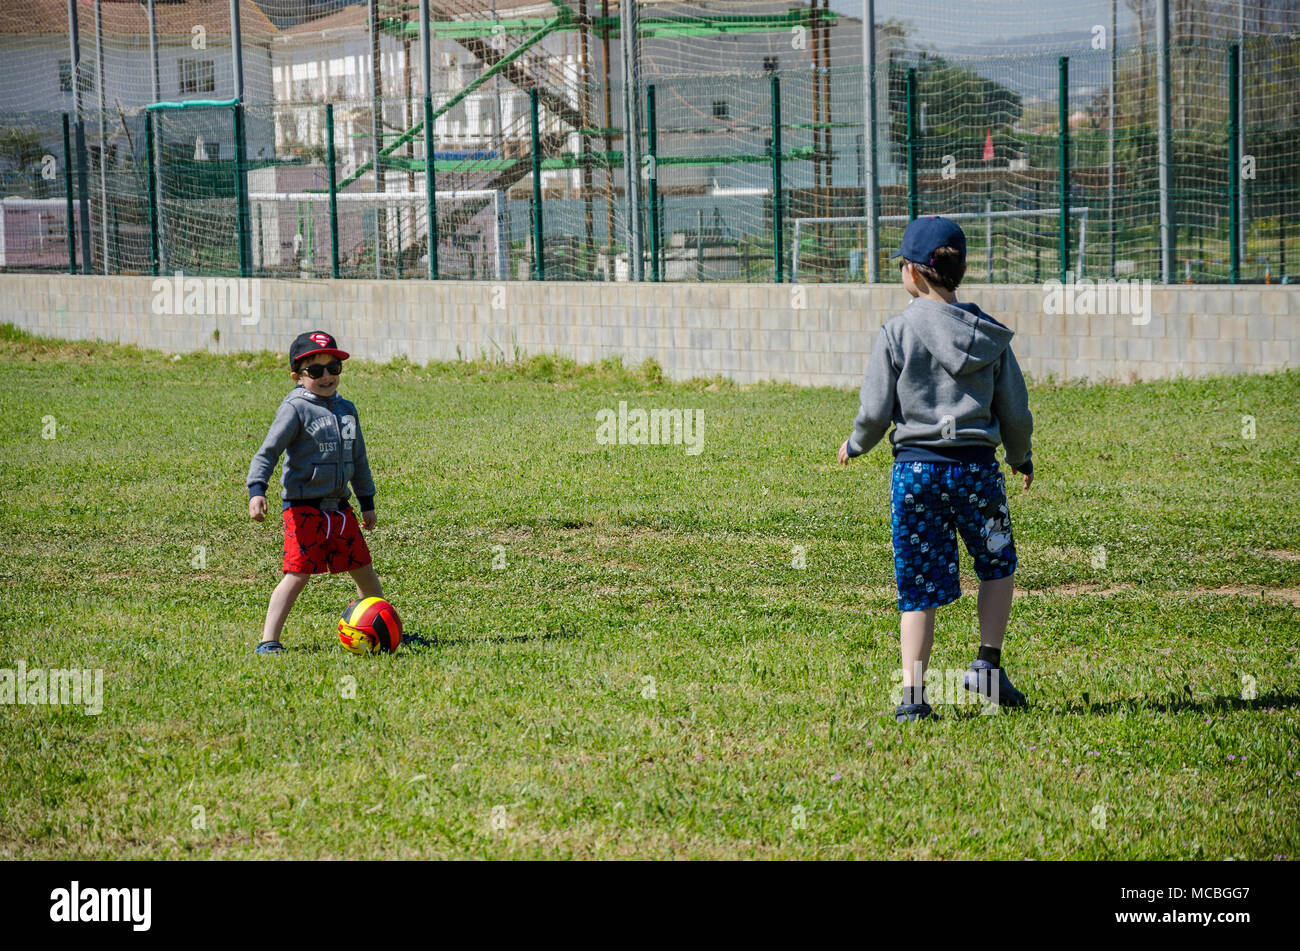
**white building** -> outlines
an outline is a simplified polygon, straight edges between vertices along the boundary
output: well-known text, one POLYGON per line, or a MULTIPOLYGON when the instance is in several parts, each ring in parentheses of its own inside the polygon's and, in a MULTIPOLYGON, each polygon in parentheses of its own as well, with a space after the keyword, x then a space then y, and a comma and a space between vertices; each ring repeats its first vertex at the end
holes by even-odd
MULTIPOLYGON (((814 122, 807 78, 818 64, 836 73, 831 99, 842 111, 820 121, 861 122, 861 21, 844 15, 829 21, 827 42, 816 53, 813 31, 804 26, 708 32, 699 29, 703 17, 765 14, 777 17, 808 12, 804 3, 780 0, 737 3, 732 0, 641 0, 643 83, 662 83, 660 128, 689 125, 689 135, 662 135, 659 149, 663 154, 757 152, 764 150, 771 103, 762 77, 774 71, 788 74, 783 124, 814 122), (657 28, 646 30, 656 18, 664 18, 657 28)), ((337 12, 284 30, 272 43, 272 81, 277 110, 276 145, 279 152, 324 145, 323 102, 335 103, 335 144, 341 169, 357 168, 370 159, 372 77, 367 4, 358 2, 337 12)), ((484 83, 435 121, 434 138, 442 174, 460 157, 527 153, 529 130, 529 94, 502 74, 484 83)), ((474 50, 477 41, 503 51, 514 48, 528 33, 492 36, 493 21, 545 21, 557 15, 555 6, 542 0, 479 0, 481 11, 458 19, 475 18, 482 33, 461 43, 447 36, 448 22, 434 22, 432 99, 436 108, 477 79, 487 67, 474 50)), ((380 36, 386 134, 414 127, 421 119, 423 94, 419 44, 415 33, 409 47, 390 34, 380 36)), ((561 29, 546 35, 519 63, 542 87, 563 97, 575 114, 579 107, 580 54, 577 31, 561 29)), ((675 184, 725 187, 746 184, 751 177, 739 164, 676 166, 669 176, 675 184)), ((593 90, 587 118, 591 127, 605 126, 602 87, 607 69, 598 29, 588 45, 588 72, 593 90)), ((837 183, 858 184, 861 144, 841 140, 834 150, 837 183)), ((622 128, 620 44, 616 34, 609 42, 608 76, 613 92, 609 125, 622 128)), ((572 193, 581 187, 581 171, 545 171, 544 186, 572 193)), ((573 128, 543 102, 543 132, 562 132, 573 128)), ((576 133, 569 135, 563 150, 576 155, 582 146, 576 133)), ((882 83, 877 96, 882 118, 886 115, 887 91, 882 83)), ((410 154, 423 158, 422 136, 417 136, 410 154)), ((605 151, 604 139, 592 136, 591 149, 605 151)), ((600 14, 599 0, 589 0, 589 13, 600 14)), ((615 136, 608 148, 621 150, 622 140, 615 136)), ((885 60, 890 52, 882 41, 878 55, 885 60)), ((611 4, 611 16, 617 21, 617 4, 611 4)))
MULTIPOLYGON (((341 169, 356 168, 372 158, 371 115, 373 80, 367 3, 358 3, 326 16, 285 29, 272 43, 272 83, 277 110, 276 149, 318 146, 324 143, 323 103, 334 103, 336 154, 341 169)), ((528 95, 503 78, 489 81, 435 120, 434 137, 438 154, 497 153, 504 137, 527 138, 528 95)), ((422 120, 424 90, 419 41, 413 33, 409 44, 386 32, 380 38, 384 130, 388 133, 412 128, 422 120)), ((486 68, 470 51, 453 40, 436 37, 432 49, 432 98, 436 108, 472 83, 486 68)), ((553 74, 556 82, 576 80, 576 61, 565 51, 563 34, 553 34, 536 47, 550 69, 563 62, 568 72, 553 74)), ((512 17, 542 17, 554 14, 554 6, 534 0, 496 0, 496 14, 512 17)), ((423 136, 415 137, 413 155, 423 158, 423 136)), ((485 3, 483 20, 492 19, 485 3)), ((415 11, 410 12, 410 22, 417 23, 415 11)))
MULTIPOLYGON (((4 0, 0 15, 0 114, 24 113, 33 124, 58 134, 61 113, 74 111, 67 0, 4 0)), ((193 0, 156 4, 160 96, 162 100, 231 99, 234 95, 228 0, 193 0)), ((103 64, 103 98, 110 139, 119 150, 128 147, 125 127, 130 119, 133 137, 137 131, 139 110, 154 101, 146 6, 136 0, 102 0, 103 64)), ((271 69, 270 43, 278 31, 251 0, 240 0, 246 101, 269 101, 271 69)), ((78 0, 82 104, 88 135, 96 135, 100 97, 95 1, 78 0)), ((269 149, 269 129, 251 114, 247 132, 252 154, 269 149)), ((223 157, 233 156, 233 140, 222 143, 223 157)))

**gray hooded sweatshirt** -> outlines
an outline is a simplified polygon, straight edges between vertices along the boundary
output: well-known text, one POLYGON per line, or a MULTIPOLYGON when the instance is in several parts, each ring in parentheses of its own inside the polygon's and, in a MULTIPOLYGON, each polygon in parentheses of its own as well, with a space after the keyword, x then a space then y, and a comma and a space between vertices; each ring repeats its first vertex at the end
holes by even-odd
POLYGON ((280 405, 266 438, 252 460, 247 479, 250 497, 265 495, 270 478, 281 453, 286 454, 282 474, 282 496, 286 509, 292 502, 328 499, 348 500, 350 483, 356 492, 361 511, 373 511, 375 490, 355 404, 339 396, 319 397, 299 385, 287 395, 280 405))
POLYGON ((1009 344, 1014 332, 969 303, 955 305, 924 298, 914 298, 904 311, 888 320, 877 335, 860 392, 860 407, 848 445, 849 456, 864 454, 882 438, 892 422, 893 454, 899 461, 949 459, 993 459, 993 449, 1000 443, 1005 446, 1005 462, 1019 470, 1030 473, 1032 421, 1024 378, 1009 344))

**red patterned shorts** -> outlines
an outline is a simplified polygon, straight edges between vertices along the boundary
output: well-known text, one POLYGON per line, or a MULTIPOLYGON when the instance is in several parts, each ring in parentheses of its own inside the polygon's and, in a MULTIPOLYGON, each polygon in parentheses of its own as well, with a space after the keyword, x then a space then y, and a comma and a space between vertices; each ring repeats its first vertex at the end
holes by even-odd
POLYGON ((336 573, 353 570, 370 564, 372 559, 356 517, 349 505, 334 511, 324 511, 312 505, 295 505, 283 511, 284 529, 284 548, 283 571, 287 573, 336 573))

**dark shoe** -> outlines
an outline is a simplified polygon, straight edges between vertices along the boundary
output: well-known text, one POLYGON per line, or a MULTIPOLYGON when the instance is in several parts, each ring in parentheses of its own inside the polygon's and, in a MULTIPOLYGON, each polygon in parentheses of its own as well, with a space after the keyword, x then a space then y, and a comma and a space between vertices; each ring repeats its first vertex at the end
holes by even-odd
POLYGON ((278 654, 286 651, 278 639, 273 641, 263 641, 258 644, 254 652, 259 655, 272 654, 278 654))
POLYGON ((976 692, 998 706, 1010 708, 1024 707, 1028 705, 1026 696, 1014 687, 1002 668, 996 668, 988 661, 976 659, 963 677, 963 686, 968 690, 976 692))
POLYGON ((910 704, 901 704, 895 709, 895 720, 900 723, 934 718, 933 708, 927 703, 912 703, 910 704))

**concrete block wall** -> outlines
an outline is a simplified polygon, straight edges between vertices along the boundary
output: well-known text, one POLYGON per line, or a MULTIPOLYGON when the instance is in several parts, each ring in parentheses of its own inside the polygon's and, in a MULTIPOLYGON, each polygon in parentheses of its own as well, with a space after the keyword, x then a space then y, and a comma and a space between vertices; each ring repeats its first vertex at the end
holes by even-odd
MULTIPOLYGON (((40 335, 130 343, 170 352, 286 351, 291 338, 307 329, 326 328, 354 355, 383 361, 402 354, 417 362, 487 357, 501 360, 550 352, 589 362, 616 355, 631 365, 653 357, 673 379, 721 374, 741 383, 772 379, 806 385, 857 386, 879 326, 909 300, 900 285, 649 284, 560 282, 527 282, 254 280, 247 289, 258 305, 255 323, 238 314, 189 316, 155 312, 153 278, 0 274, 0 320, 40 335)), ((1036 378, 1136 381, 1171 377, 1270 371, 1300 365, 1300 286, 1153 286, 1149 321, 1125 315, 1047 314, 1042 285, 966 285, 960 292, 1016 331, 1013 347, 1025 371, 1036 378)))

